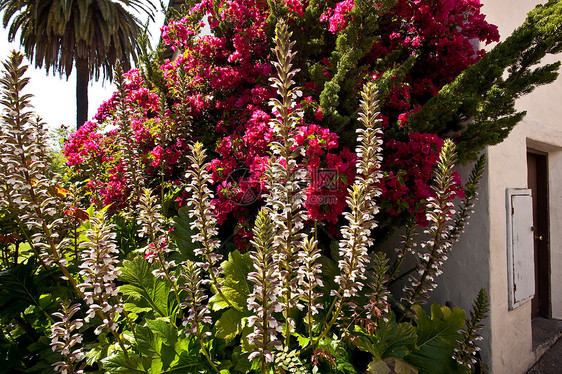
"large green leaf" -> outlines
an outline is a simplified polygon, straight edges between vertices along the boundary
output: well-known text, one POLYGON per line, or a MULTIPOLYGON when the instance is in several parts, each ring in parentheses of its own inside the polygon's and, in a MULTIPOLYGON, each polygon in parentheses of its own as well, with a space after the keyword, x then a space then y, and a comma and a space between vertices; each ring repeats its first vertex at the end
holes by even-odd
POLYGON ((38 285, 35 281, 35 267, 32 261, 29 261, 25 264, 18 264, 11 269, 0 272, 0 317, 6 322, 11 322, 13 318, 26 310, 29 306, 34 305, 39 306, 41 293, 38 285))
POLYGON ((245 324, 245 319, 249 316, 250 312, 242 312, 238 310, 232 308, 225 311, 215 325, 216 332, 215 333, 215 337, 227 340, 232 340, 236 335, 240 334, 245 324))
POLYGON ((147 320, 146 325, 163 340, 164 343, 170 346, 174 346, 178 340, 178 333, 181 333, 181 330, 173 327, 168 321, 160 320, 147 320))
POLYGON ((216 311, 232 306, 238 311, 243 312, 247 310, 247 300, 251 286, 248 282, 247 276, 251 272, 252 266, 252 262, 248 254, 242 254, 237 250, 230 253, 228 259, 221 264, 223 270, 224 278, 221 288, 222 293, 227 299, 226 301, 218 291, 210 300, 211 308, 216 311))
POLYGON ((143 373, 147 374, 174 373, 204 373, 211 372, 204 361, 204 357, 200 354, 200 346, 196 339, 186 336, 182 331, 175 328, 166 321, 160 319, 156 320, 147 320, 146 326, 140 326, 136 328, 135 340, 136 350, 139 354, 129 351, 127 358, 121 353, 115 354, 103 360, 105 370, 111 373, 130 374, 143 373))
POLYGON ((418 371, 403 361, 395 358, 390 358, 383 361, 372 361, 369 365, 367 371, 368 374, 418 374, 418 371))
MULTIPOLYGON (((152 363, 149 371, 152 372, 157 373, 163 370, 168 370, 174 361, 176 354, 173 348, 165 344, 164 345, 164 340, 159 333, 154 333, 151 328, 139 326, 136 330, 136 340, 139 351, 145 356, 152 358, 152 363)), ((162 329, 162 325, 157 324, 160 329, 162 329)))
POLYGON ((145 259, 138 257, 131 261, 125 260, 121 269, 120 279, 125 283, 119 287, 119 292, 128 297, 127 302, 124 306, 128 310, 135 313, 143 312, 152 309, 156 316, 164 317, 168 317, 172 315, 177 307, 177 302, 171 297, 170 293, 171 285, 164 279, 155 277, 152 273, 154 266, 149 265, 145 259))
POLYGON ((170 233, 177 250, 176 256, 179 263, 186 260, 199 261, 193 250, 199 247, 198 243, 194 243, 191 238, 195 233, 191 228, 191 226, 193 219, 189 217, 189 207, 181 207, 178 212, 178 216, 174 217, 174 230, 170 233))
POLYGON ((200 352, 201 347, 196 338, 191 335, 187 336, 182 333, 178 339, 177 343, 175 345, 175 349, 179 356, 170 369, 170 373, 201 373, 210 372, 204 356, 200 352))
POLYGON ((453 374, 459 372, 463 372, 460 367, 454 365, 453 355, 457 340, 462 336, 458 331, 465 325, 465 312, 461 309, 456 307, 452 310, 445 306, 434 304, 431 307, 431 315, 428 315, 420 306, 416 305, 413 308, 417 315, 416 325, 416 332, 417 336, 416 349, 412 351, 404 358, 409 364, 418 369, 420 374, 453 374))
POLYGON ((129 352, 127 357, 121 352, 117 352, 112 355, 102 360, 104 371, 114 374, 145 374, 152 373, 144 368, 149 367, 150 358, 144 355, 141 357, 129 352))
POLYGON ((409 323, 397 323, 393 314, 392 314, 387 321, 380 320, 372 334, 371 334, 364 328, 360 326, 355 326, 355 333, 358 339, 356 343, 359 348, 372 354, 375 362, 389 358, 402 358, 408 354, 415 346, 417 337, 414 326, 409 323))

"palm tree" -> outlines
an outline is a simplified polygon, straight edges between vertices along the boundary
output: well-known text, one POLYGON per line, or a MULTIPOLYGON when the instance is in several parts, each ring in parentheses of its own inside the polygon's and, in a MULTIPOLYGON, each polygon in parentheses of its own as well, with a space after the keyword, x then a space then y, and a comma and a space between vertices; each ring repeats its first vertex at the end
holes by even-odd
POLYGON ((28 58, 34 61, 36 67, 45 68, 68 78, 75 65, 77 73, 76 98, 77 102, 77 128, 87 120, 88 106, 88 83, 91 78, 99 79, 101 73, 105 78, 113 79, 113 69, 119 62, 125 69, 130 67, 131 59, 136 62, 140 47, 137 42, 143 30, 141 23, 128 9, 147 12, 151 16, 153 7, 150 3, 145 4, 140 0, 0 0, 0 11, 4 12, 2 20, 5 29, 10 22, 8 38, 11 43, 20 32, 20 42, 28 58))

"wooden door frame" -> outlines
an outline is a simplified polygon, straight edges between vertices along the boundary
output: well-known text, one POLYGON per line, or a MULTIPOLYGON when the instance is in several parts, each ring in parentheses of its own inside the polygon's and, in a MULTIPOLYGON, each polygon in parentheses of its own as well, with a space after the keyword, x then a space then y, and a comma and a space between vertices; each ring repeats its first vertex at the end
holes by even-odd
POLYGON ((532 302, 532 317, 538 317, 551 318, 551 290, 550 277, 551 271, 549 237, 550 224, 549 221, 549 195, 548 184, 549 180, 548 171, 548 153, 542 152, 528 147, 527 152, 527 161, 528 187, 533 190, 533 223, 535 240, 534 241, 534 250, 536 294, 532 302), (530 170, 531 162, 534 162, 535 168, 535 173, 530 170), (530 180, 534 177, 534 181, 530 180))

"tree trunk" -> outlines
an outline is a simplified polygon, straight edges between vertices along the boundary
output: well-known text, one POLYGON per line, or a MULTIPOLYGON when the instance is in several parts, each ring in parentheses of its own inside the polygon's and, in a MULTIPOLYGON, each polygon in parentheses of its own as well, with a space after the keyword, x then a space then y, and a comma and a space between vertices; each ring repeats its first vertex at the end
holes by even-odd
POLYGON ((76 58, 77 82, 76 86, 77 120, 77 129, 87 121, 88 117, 88 94, 89 72, 89 67, 88 60, 84 58, 76 58))

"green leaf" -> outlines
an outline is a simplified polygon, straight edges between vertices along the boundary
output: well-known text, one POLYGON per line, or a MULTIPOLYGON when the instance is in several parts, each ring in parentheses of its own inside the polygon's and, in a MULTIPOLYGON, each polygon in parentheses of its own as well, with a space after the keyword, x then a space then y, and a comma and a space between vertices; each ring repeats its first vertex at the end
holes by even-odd
POLYGON ((182 334, 175 347, 176 352, 180 354, 176 363, 171 366, 170 373, 176 372, 179 373, 195 373, 206 372, 206 360, 202 354, 200 354, 200 345, 196 338, 192 336, 186 336, 182 334))
POLYGON ((303 348, 307 347, 310 343, 311 339, 310 338, 295 332, 294 334, 293 332, 293 336, 297 337, 297 341, 298 341, 300 347, 303 348))
POLYGON ((40 293, 38 285, 34 280, 34 274, 35 268, 33 261, 29 261, 25 264, 17 264, 11 269, 0 272, 0 315, 4 321, 9 322, 16 316, 23 312, 31 305, 40 305, 39 301, 40 293))
POLYGON ((230 341, 239 334, 240 334, 245 323, 245 318, 251 314, 248 312, 242 312, 235 309, 231 308, 222 313, 220 318, 215 325, 216 332, 215 333, 215 337, 223 339, 230 341))
POLYGON ((416 343, 416 335, 415 328, 409 323, 403 323, 397 324, 395 318, 393 313, 387 321, 380 321, 374 330, 372 336, 365 328, 355 325, 355 332, 358 338, 357 343, 358 348, 364 351, 371 353, 376 361, 383 360, 391 357, 398 358, 402 358, 408 354, 414 347, 416 343))
MULTIPOLYGON (((251 370, 252 364, 248 359, 248 354, 246 354, 241 344, 233 349, 233 352, 231 356, 234 368, 233 367, 234 372, 248 373, 251 370)), ((258 360, 253 360, 256 361, 258 360)))
POLYGON ((418 318, 416 322, 417 345, 417 349, 411 352, 404 358, 406 362, 418 369, 420 374, 452 374, 451 367, 454 367, 452 357, 457 340, 462 336, 458 331, 465 325, 465 314, 463 310, 457 307, 452 310, 445 306, 434 304, 431 307, 431 316, 427 315, 420 306, 416 305, 412 308, 416 313, 418 318))
POLYGON ((178 330, 171 325, 170 322, 159 319, 157 320, 147 320, 146 325, 155 333, 161 338, 162 338, 164 343, 170 346, 174 346, 178 339, 178 330))
POLYGON ((177 354, 172 346, 165 344, 166 339, 174 340, 178 337, 173 338, 171 337, 172 333, 161 323, 152 323, 153 326, 157 327, 157 333, 153 332, 151 328, 140 326, 136 328, 136 341, 139 352, 142 352, 143 357, 151 358, 150 371, 156 373, 163 371, 168 370, 176 360, 177 354), (162 338, 163 334, 167 338, 162 338))
POLYGON ((228 302, 223 298, 221 294, 217 292, 210 300, 211 308, 216 311, 229 307, 228 301, 236 309, 242 312, 246 311, 247 299, 250 292, 250 286, 248 282, 247 277, 252 268, 252 262, 248 254, 241 254, 237 249, 229 254, 228 260, 223 262, 221 266, 223 269, 224 278, 221 289, 228 302))
POLYGON ((141 374, 154 373, 154 372, 145 370, 145 367, 149 367, 148 363, 150 359, 144 356, 142 357, 135 355, 130 352, 128 353, 129 357, 126 357, 123 352, 120 351, 102 360, 104 371, 107 372, 121 374, 141 374), (142 365, 143 362, 146 365, 142 365))
POLYGON ((390 358, 383 361, 374 361, 369 364, 367 373, 370 374, 416 374, 419 372, 417 370, 401 360, 393 358, 390 358))
POLYGON ((394 371, 398 374, 417 374, 418 372, 417 370, 409 365, 405 362, 401 360, 395 359, 391 359, 389 360, 394 361, 394 371))
POLYGON ((178 250, 177 256, 180 263, 186 260, 199 261, 199 259, 195 256, 193 251, 198 247, 198 244, 193 242, 191 238, 195 233, 191 228, 191 226, 193 219, 189 217, 189 207, 181 207, 178 212, 178 216, 174 217, 174 229, 171 233, 171 236, 178 250))
POLYGON ((369 365, 367 371, 368 374, 389 374, 391 373, 390 369, 386 363, 382 361, 372 361, 369 365))
POLYGON ((155 314, 163 317, 167 317, 171 316, 177 307, 177 303, 170 295, 171 286, 166 280, 155 277, 152 273, 154 267, 149 265, 145 259, 138 257, 132 261, 124 260, 120 278, 125 284, 119 287, 119 292, 129 297, 126 304, 130 311, 137 313, 145 312, 149 308, 153 310, 155 314))
POLYGON ((149 306, 145 307, 141 307, 134 303, 124 303, 123 305, 124 309, 130 313, 141 314, 147 312, 149 312, 153 310, 153 308, 149 306))

